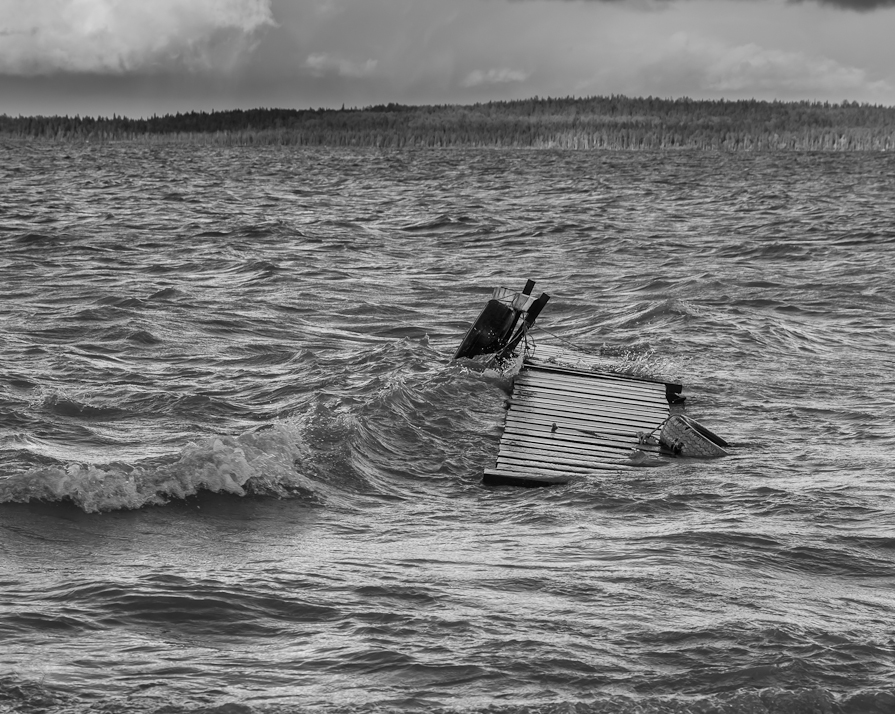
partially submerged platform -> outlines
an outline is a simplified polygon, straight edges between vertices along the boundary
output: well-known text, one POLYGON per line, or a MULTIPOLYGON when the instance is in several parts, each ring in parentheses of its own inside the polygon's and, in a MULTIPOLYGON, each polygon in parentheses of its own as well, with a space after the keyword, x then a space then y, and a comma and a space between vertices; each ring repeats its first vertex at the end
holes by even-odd
POLYGON ((605 371, 599 359, 582 352, 528 342, 527 332, 550 297, 543 293, 536 301, 529 297, 534 283, 530 280, 521 294, 498 287, 458 350, 454 358, 472 358, 486 354, 484 365, 513 371, 513 383, 495 467, 484 469, 483 481, 490 484, 533 487, 561 484, 595 473, 667 464, 667 457, 683 456, 710 457, 726 455, 727 442, 685 415, 681 384, 605 371))
POLYGON ((536 486, 568 482, 576 477, 597 471, 630 469, 652 460, 665 451, 659 444, 658 435, 670 414, 683 412, 682 385, 598 371, 585 355, 540 345, 525 355, 521 369, 515 377, 495 467, 484 470, 484 482, 494 484, 536 486))

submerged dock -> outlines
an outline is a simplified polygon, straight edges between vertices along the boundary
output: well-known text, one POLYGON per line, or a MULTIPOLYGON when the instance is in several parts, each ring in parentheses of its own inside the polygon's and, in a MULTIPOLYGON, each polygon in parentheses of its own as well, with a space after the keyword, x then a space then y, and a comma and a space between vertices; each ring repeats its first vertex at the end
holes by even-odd
POLYGON ((659 444, 658 435, 670 414, 683 412, 682 385, 599 371, 595 361, 582 354, 568 352, 559 348, 538 345, 526 354, 514 381, 495 467, 484 470, 484 481, 491 484, 536 486, 565 483, 578 476, 602 470, 623 470, 637 467, 631 453, 639 452, 649 458, 667 451, 659 444))
POLYGON ((530 297, 534 282, 529 280, 521 293, 498 287, 459 347, 454 359, 472 359, 485 357, 483 366, 506 370, 514 375, 495 467, 484 469, 483 481, 488 484, 532 487, 563 484, 593 473, 663 465, 676 456, 714 457, 727 455, 728 443, 685 415, 681 384, 606 371, 599 359, 583 352, 529 342, 528 332, 550 297, 544 293, 537 299, 530 297))

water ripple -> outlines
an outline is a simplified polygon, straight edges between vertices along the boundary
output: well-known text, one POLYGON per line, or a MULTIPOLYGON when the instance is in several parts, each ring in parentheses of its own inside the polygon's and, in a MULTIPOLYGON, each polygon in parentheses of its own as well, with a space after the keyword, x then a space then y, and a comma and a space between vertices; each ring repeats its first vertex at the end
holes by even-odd
POLYGON ((47 146, 0 147, 5 200, 0 209, 0 497, 0 673, 0 710, 116 711, 411 710, 481 712, 887 712, 895 708, 891 583, 895 570, 892 450, 895 391, 892 381, 895 160, 890 154, 748 154, 524 151, 394 151, 119 144, 47 146), (552 297, 534 339, 586 348, 618 371, 683 381, 689 411, 734 444, 732 457, 714 462, 682 461, 658 473, 603 473, 563 488, 536 492, 481 488, 479 476, 496 452, 508 384, 448 360, 493 285, 521 286, 530 276, 552 297))

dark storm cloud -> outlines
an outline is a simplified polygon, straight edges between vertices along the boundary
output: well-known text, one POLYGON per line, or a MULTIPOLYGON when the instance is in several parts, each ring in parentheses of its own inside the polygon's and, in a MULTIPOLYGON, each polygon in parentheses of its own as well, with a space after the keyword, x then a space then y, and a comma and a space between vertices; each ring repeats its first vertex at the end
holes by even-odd
MULTIPOLYGON (((824 5, 829 5, 846 9, 860 11, 869 11, 884 8, 895 7, 895 0, 813 0, 824 5)), ((809 1, 811 0, 794 0, 800 2, 809 1)))
MULTIPOLYGON (((863 12, 895 7, 895 0, 786 0, 792 4, 803 4, 813 3, 835 7, 842 9, 863 12)), ((643 4, 643 0, 559 0, 563 2, 594 2, 618 5, 625 4, 643 4)), ((657 4, 670 4, 687 1, 685 0, 651 0, 657 4)), ((510 0, 514 2, 529 2, 533 0, 510 0)))

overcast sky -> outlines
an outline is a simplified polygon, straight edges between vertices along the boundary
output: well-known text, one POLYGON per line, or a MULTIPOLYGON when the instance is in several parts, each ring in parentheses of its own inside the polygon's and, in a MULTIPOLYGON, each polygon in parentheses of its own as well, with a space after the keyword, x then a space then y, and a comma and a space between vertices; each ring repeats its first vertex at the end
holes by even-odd
POLYGON ((0 115, 60 114, 145 116, 177 111, 264 107, 350 107, 392 102, 411 104, 458 103, 531 97, 609 95, 707 98, 854 101, 895 105, 895 0, 0 0, 0 115))

